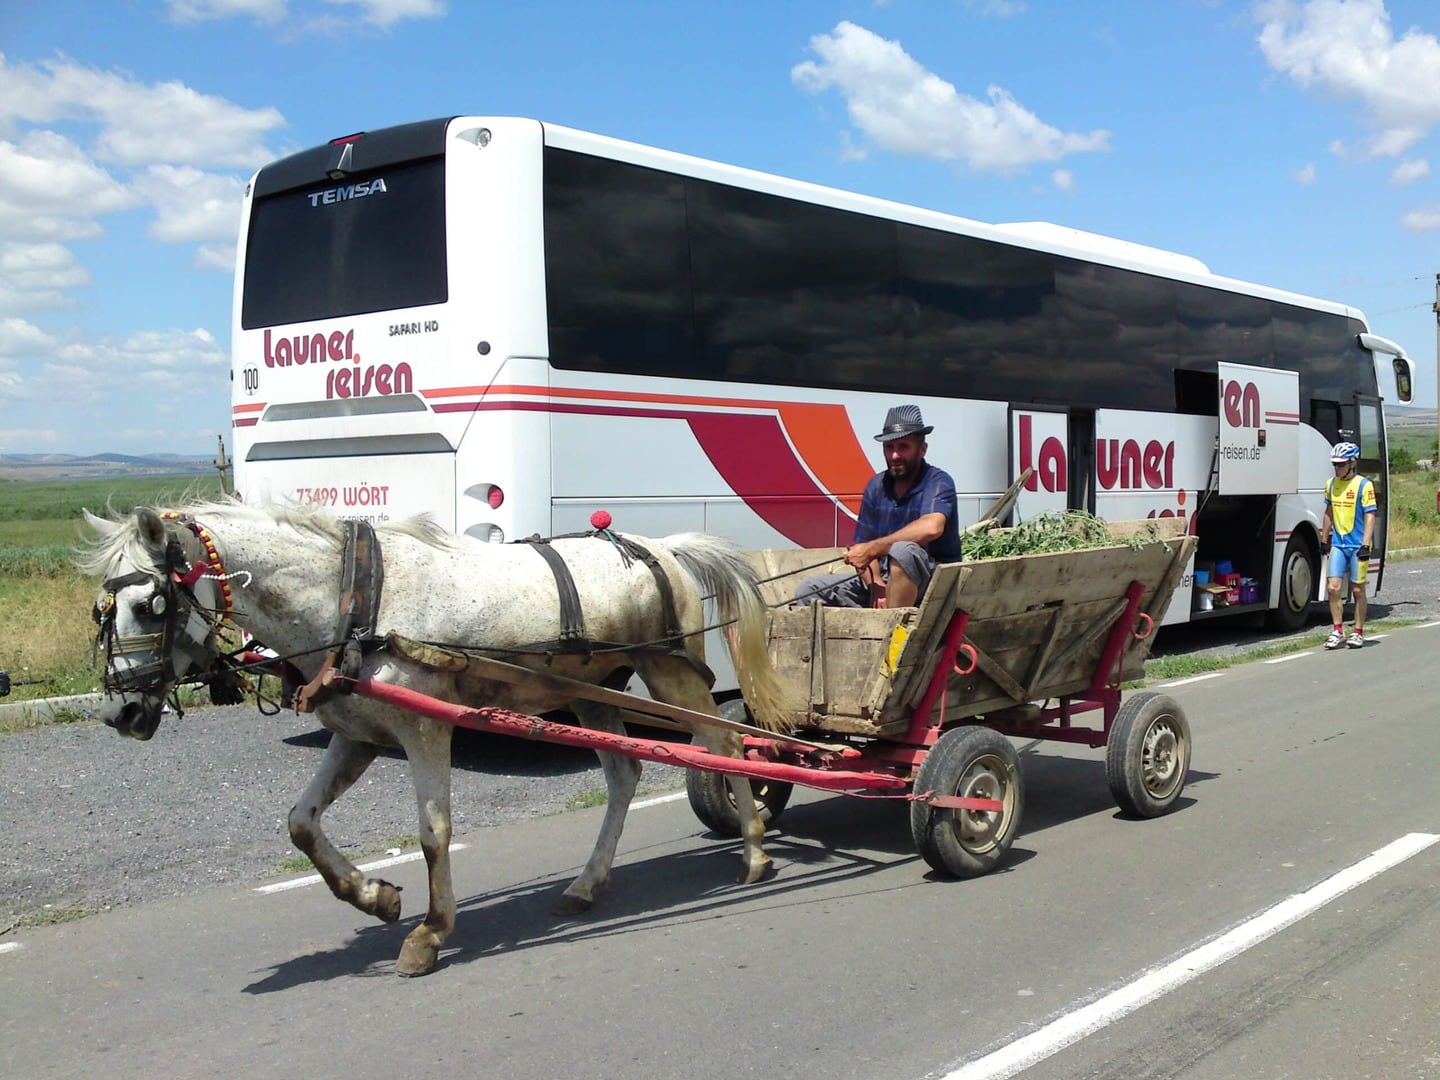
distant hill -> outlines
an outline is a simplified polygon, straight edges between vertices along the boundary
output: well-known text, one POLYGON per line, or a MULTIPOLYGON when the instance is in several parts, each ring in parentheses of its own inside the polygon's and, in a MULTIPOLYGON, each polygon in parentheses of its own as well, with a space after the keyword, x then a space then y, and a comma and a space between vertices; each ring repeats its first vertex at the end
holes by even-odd
POLYGON ((1385 404, 1384 409, 1387 427, 1392 428, 1427 427, 1434 430, 1437 424, 1437 410, 1433 407, 1423 408, 1385 404))
POLYGON ((88 456, 61 454, 0 454, 0 480, 23 480, 46 481, 69 479, 98 479, 139 476, 185 476, 214 474, 215 468, 213 459, 172 454, 157 454, 141 456, 107 453, 88 456))

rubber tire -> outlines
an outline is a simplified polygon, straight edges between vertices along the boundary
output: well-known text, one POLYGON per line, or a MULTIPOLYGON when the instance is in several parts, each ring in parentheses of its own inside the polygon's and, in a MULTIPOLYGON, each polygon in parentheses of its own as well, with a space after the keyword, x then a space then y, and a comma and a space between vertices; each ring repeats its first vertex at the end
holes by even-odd
POLYGON ((1190 762, 1192 745, 1190 727, 1179 705, 1167 695, 1147 691, 1133 695, 1122 704, 1111 727, 1106 744, 1106 775, 1111 794, 1122 811, 1141 818, 1157 817, 1171 810, 1184 788, 1190 762))
MULTIPOLYGON (((728 838, 740 837, 741 833, 739 816, 733 795, 723 774, 690 768, 686 774, 686 791, 692 810, 699 821, 715 833, 728 838)), ((774 826, 788 803, 794 787, 788 782, 767 780, 751 777, 750 782, 761 820, 767 829, 774 826)), ((720 716, 728 720, 750 722, 743 699, 736 698, 719 703, 720 716)))
POLYGON ((1304 533, 1296 532, 1289 538, 1282 561, 1279 606, 1267 612, 1267 623, 1273 629, 1288 632, 1297 630, 1307 625, 1311 604, 1317 595, 1319 576, 1318 556, 1304 533))
POLYGON ((913 786, 914 792, 996 798, 1006 805, 1001 812, 957 810, 931 806, 917 800, 911 804, 911 831, 916 850, 935 871, 956 878, 973 878, 992 871, 1005 856, 1018 832, 1025 799, 1017 754, 1009 740, 989 727, 961 726, 944 733, 923 759, 913 786))

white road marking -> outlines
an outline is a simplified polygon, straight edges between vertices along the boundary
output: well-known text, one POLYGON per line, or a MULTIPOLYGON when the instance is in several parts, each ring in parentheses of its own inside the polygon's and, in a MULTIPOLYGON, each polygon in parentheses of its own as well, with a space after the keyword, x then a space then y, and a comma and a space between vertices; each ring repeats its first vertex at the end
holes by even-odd
MULTIPOLYGON (((254 891, 267 894, 281 892, 324 882, 319 873, 299 878, 256 887, 254 891)), ((405 854, 358 865, 357 869, 367 872, 423 859, 423 852, 411 852, 405 854)), ((452 843, 449 848, 452 853, 465 849, 468 845, 461 843, 452 843)))
POLYGON ((1017 1074, 1238 955, 1317 910, 1334 899, 1407 860, 1440 840, 1440 834, 1410 833, 1320 883, 1271 907, 1217 938, 1194 949, 1175 960, 1142 973, 1134 981, 985 1056, 947 1074, 943 1080, 1002 1080, 1017 1074))
POLYGON ((631 803, 630 810, 638 810, 680 800, 687 797, 686 792, 682 791, 651 798, 631 803))
POLYGON ((1269 659, 1262 661, 1266 664, 1277 664, 1287 662, 1307 656, 1314 655, 1313 651, 1304 651, 1269 659))
POLYGON ((1440 621, 1418 624, 1415 628, 1421 629, 1428 628, 1432 628, 1440 625, 1440 621))
MULTIPOLYGON (((255 887, 253 891, 265 894, 271 894, 322 883, 323 879, 318 873, 299 878, 255 887)), ((411 852, 400 855, 357 866, 360 871, 368 872, 423 859, 423 852, 411 852)), ((631 810, 638 810, 679 800, 688 797, 684 791, 668 794, 632 803, 631 810)), ((469 845, 462 843, 452 843, 450 849, 452 853, 463 850, 469 845)))
POLYGON ((10 942, 6 943, 0 944, 0 954, 19 950, 23 947, 21 942, 10 942))
POLYGON ((1159 684, 1158 688, 1172 688, 1210 679, 1222 677, 1225 673, 1223 672, 1213 672, 1177 680, 1163 684, 1159 684))

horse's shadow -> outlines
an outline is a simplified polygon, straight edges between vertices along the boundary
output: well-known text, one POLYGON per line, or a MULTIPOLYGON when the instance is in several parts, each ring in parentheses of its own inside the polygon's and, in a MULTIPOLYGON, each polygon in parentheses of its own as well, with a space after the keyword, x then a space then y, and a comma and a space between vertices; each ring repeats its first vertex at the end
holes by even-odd
MULTIPOLYGON (((615 867, 613 884, 600 893, 591 912, 579 917, 558 915, 552 910, 578 866, 566 873, 537 878, 473 896, 458 904, 457 923, 441 955, 441 967, 467 964, 500 953, 621 936, 716 919, 743 906, 750 911, 799 907, 823 909, 840 895, 855 896, 878 890, 893 892, 937 882, 965 887, 926 870, 912 847, 907 800, 835 796, 793 805, 784 812, 781 831, 768 835, 766 844, 780 871, 757 886, 735 882, 741 847, 739 840, 717 841, 714 834, 696 834, 694 845, 674 853, 671 840, 629 854, 615 867), (916 873, 898 883, 872 880, 882 871, 912 863, 916 873)), ((1121 816, 1109 794, 1102 762, 1049 756, 1032 752, 1021 752, 1027 793, 1020 835, 1100 812, 1121 816)), ((282 961, 244 991, 253 994, 270 993, 341 976, 392 976, 402 937, 420 921, 418 914, 392 926, 365 924, 347 944, 282 961)), ((1035 851, 1014 844, 995 874, 1009 873, 1035 857, 1035 851)), ((1192 785, 1215 776, 1190 770, 1192 785)), ((1194 802, 1182 797, 1177 811, 1194 802)))
MULTIPOLYGON (((441 967, 465 964, 501 952, 605 938, 715 919, 742 905, 772 908, 829 904, 835 897, 833 885, 849 886, 847 896, 864 891, 862 883, 877 872, 917 858, 909 847, 908 810, 899 802, 837 798, 787 809, 785 833, 771 833, 766 845, 781 870, 757 886, 737 883, 741 841, 715 839, 714 834, 696 834, 696 845, 679 852, 669 850, 673 841, 629 853, 614 869, 612 884, 600 893, 591 911, 580 917, 559 915, 552 910, 579 866, 564 874, 532 879, 460 901, 456 925, 441 955, 441 967)), ((244 990, 260 995, 345 975, 391 975, 402 937, 420 921, 418 914, 394 926, 365 925, 344 945, 286 960, 244 990)), ((924 884, 918 875, 908 885, 924 884)))

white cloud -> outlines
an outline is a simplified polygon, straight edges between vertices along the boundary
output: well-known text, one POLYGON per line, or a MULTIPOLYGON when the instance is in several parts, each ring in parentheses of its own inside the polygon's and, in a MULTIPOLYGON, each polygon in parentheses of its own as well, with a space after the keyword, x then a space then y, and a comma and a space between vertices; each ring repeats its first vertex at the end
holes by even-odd
POLYGON ((1359 103, 1363 124, 1374 133, 1360 151, 1366 157, 1398 156, 1417 144, 1440 119, 1440 39, 1412 28, 1396 39, 1383 0, 1259 0, 1252 9, 1256 20, 1263 24, 1257 40, 1268 64, 1303 88, 1318 90, 1340 100, 1359 103))
POLYGON ((60 244, 51 242, 39 243, 9 242, 0 244, 0 315, 24 314, 67 306, 65 290, 88 286, 91 280, 89 273, 77 264, 69 249, 60 244))
POLYGON ((1312 162, 1307 162, 1303 167, 1293 172, 1292 175, 1295 181, 1302 186, 1310 186, 1315 182, 1316 176, 1316 165, 1312 162))
POLYGON ((1071 191, 1074 187, 1074 175, 1072 171, 1067 169, 1056 169, 1052 175, 1052 181, 1056 189, 1063 191, 1071 191))
POLYGON ((1411 211, 1402 217, 1401 224, 1407 229, 1414 232, 1421 232, 1440 228, 1440 204, 1430 204, 1411 211))
POLYGON ((385 29, 404 19, 442 17, 447 9, 441 0, 324 0, 331 5, 360 8, 363 21, 385 29))
MULTIPOLYGON (((12 64, 0 53, 0 131, 15 137, 0 140, 0 244, 56 244, 99 235, 104 217, 150 205, 155 211, 147 235, 165 244, 204 244, 195 252, 195 266, 231 272, 245 177, 225 169, 251 169, 277 156, 264 139, 286 121, 275 108, 248 109, 176 82, 147 84, 120 73, 89 68, 62 57, 36 64, 12 64)), ((90 277, 70 258, 70 272, 43 286, 16 279, 15 272, 0 265, 0 313, 26 313, 65 305, 64 291, 88 283, 90 277)), ((259 11, 263 5, 236 1, 192 5, 194 18, 259 11)))
MULTIPOLYGON (((287 0, 165 0, 170 16, 176 22, 194 22, 246 17, 271 25, 290 22, 288 29, 306 32, 326 32, 341 31, 355 25, 355 21, 324 14, 313 14, 319 9, 309 6, 306 13, 293 13, 287 0)), ((446 14, 446 4, 441 0, 323 0, 331 9, 347 9, 358 13, 358 21, 385 30, 402 20, 441 17, 446 14)))
POLYGON ((987 87, 988 104, 958 92, 955 86, 925 69, 898 45, 846 20, 828 34, 816 35, 809 45, 821 60, 801 62, 791 70, 793 83, 810 94, 837 88, 845 98, 850 119, 875 145, 891 152, 962 161, 976 171, 1009 172, 1041 161, 1059 161, 1069 154, 1109 149, 1110 132, 1101 129, 1084 134, 1066 133, 1041 121, 999 85, 987 87))
POLYGON ((64 136, 49 131, 31 131, 18 142, 0 141, 0 240, 61 241, 96 235, 100 231, 93 218, 137 206, 140 200, 125 185, 95 163, 79 146, 64 136))
POLYGON ((156 210, 156 219, 148 229, 149 236, 167 243, 188 243, 211 240, 234 240, 238 231, 245 182, 237 176, 208 173, 192 168, 159 165, 151 167, 135 178, 133 186, 156 210))
POLYGON ((6 317, 0 319, 0 358, 17 358, 52 350, 56 344, 55 339, 28 321, 18 318, 6 317))
POLYGON ((226 273, 233 273, 236 267, 237 253, 237 245, 233 242, 229 244, 203 244, 197 247, 195 255, 195 267, 202 269, 217 270, 226 273))
MULTIPOLYGON (((52 428, 0 428, 0 446, 23 446, 31 454, 36 454, 38 446, 60 446, 60 433, 52 428)), ((0 390, 9 393, 13 388, 7 380, 5 372, 0 372, 0 390)))
POLYGON ((966 7, 976 10, 982 14, 1008 17, 1024 13, 1027 8, 1027 0, 962 0, 966 7))
POLYGON ((1389 180, 1393 185, 1400 186, 1408 185, 1429 175, 1431 170, 1428 160, 1420 159, 1411 159, 1403 162, 1394 169, 1389 180))
POLYGON ((0 53, 0 125, 8 127, 19 121, 35 124, 52 124, 67 121, 98 125, 93 154, 102 160, 128 166, 163 163, 252 169, 275 155, 264 145, 264 136, 286 123, 277 108, 247 109, 212 95, 203 94, 177 81, 145 84, 118 73, 100 71, 60 58, 33 65, 8 65, 0 53))
POLYGON ((286 0, 166 0, 171 17, 177 21, 199 21, 244 16, 249 16, 266 23, 276 22, 285 16, 287 7, 286 0))
POLYGON ((77 334, 54 336, 21 318, 0 318, 0 371, 12 373, 11 400, 64 401, 72 406, 103 404, 114 395, 139 383, 149 384, 150 404, 183 410, 193 391, 188 381, 175 374, 203 369, 225 370, 229 358, 210 332, 204 329, 188 330, 140 331, 121 338, 86 339, 77 334))

